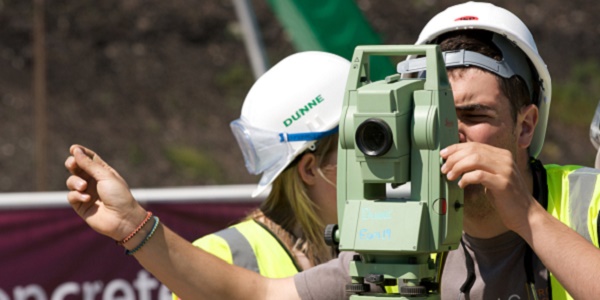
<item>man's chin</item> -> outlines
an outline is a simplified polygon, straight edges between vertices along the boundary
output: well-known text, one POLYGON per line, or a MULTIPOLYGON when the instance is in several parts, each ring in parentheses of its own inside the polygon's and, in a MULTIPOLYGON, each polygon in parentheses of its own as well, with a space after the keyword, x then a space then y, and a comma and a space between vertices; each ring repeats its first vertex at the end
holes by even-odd
POLYGON ((465 217, 473 219, 482 219, 488 216, 495 211, 486 197, 483 186, 479 185, 469 185, 464 190, 464 197, 465 209, 464 211, 465 217))

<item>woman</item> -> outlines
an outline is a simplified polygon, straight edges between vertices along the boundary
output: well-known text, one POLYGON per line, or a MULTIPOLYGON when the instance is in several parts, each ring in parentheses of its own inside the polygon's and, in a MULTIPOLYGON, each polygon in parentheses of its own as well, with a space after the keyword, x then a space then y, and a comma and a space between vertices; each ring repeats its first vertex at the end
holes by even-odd
POLYGON ((242 151, 248 171, 253 174, 263 174, 253 197, 257 196, 271 188, 264 202, 243 221, 226 229, 199 239, 193 244, 228 262, 254 271, 271 278, 287 277, 336 257, 336 251, 325 244, 323 236, 325 225, 337 223, 336 196, 337 128, 341 112, 346 80, 350 66, 348 60, 332 54, 312 51, 298 53, 285 58, 257 80, 247 95, 242 108, 241 117, 231 123, 231 128, 242 151))

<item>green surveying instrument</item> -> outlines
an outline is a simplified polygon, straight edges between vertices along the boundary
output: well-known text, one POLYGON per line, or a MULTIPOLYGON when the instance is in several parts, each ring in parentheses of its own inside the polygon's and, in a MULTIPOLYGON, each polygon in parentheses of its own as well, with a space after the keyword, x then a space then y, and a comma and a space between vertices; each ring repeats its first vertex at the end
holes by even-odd
POLYGON ((405 46, 358 46, 353 53, 339 128, 337 203, 339 225, 331 224, 326 227, 325 239, 330 244, 338 244, 340 251, 353 251, 357 253, 349 265, 352 283, 345 287, 352 299, 439 299, 436 266, 431 255, 456 249, 462 234, 463 192, 455 182, 448 181, 440 169, 443 163, 439 150, 458 142, 458 129, 454 102, 442 55, 437 45, 405 46), (383 80, 371 82, 369 75, 369 56, 397 56, 426 55, 426 78, 403 78, 398 74, 390 75, 383 80), (394 197, 389 191, 410 181, 410 198, 394 197), (370 292, 370 283, 385 287, 388 293, 370 292))

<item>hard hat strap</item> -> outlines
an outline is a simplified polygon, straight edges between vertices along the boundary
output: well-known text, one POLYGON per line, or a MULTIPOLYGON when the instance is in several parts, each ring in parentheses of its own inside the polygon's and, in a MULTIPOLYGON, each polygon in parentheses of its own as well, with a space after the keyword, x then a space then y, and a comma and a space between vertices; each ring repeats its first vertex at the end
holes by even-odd
POLYGON ((288 142, 307 141, 318 140, 327 136, 334 134, 338 132, 339 128, 338 125, 332 129, 326 131, 320 132, 316 132, 294 133, 279 133, 280 142, 288 142))
MULTIPOLYGON (((456 67, 465 67, 474 66, 491 72, 499 76, 507 79, 517 75, 523 79, 527 86, 531 99, 533 99, 533 86, 531 72, 532 72, 526 56, 521 50, 507 39, 495 33, 491 41, 502 51, 503 59, 499 61, 479 53, 462 49, 460 50, 447 51, 443 52, 443 57, 447 68, 456 67)), ((426 62, 424 57, 420 58, 407 60, 400 62, 397 66, 397 72, 401 74, 406 73, 412 73, 425 71, 426 67, 426 62)))

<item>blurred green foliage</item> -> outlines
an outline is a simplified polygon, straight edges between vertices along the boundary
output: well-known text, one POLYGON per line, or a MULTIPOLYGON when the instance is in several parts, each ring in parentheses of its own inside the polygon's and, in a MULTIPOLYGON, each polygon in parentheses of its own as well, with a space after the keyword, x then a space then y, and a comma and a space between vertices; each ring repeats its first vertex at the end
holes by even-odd
POLYGON ((217 87, 224 92, 223 102, 229 110, 230 109, 238 110, 240 109, 246 94, 254 82, 255 80, 250 68, 247 65, 236 64, 216 74, 215 81, 217 87))
POLYGON ((133 143, 132 143, 128 145, 128 160, 131 164, 135 166, 139 166, 147 162, 147 156, 143 149, 140 145, 133 143))
POLYGON ((593 117, 600 95, 600 63, 596 60, 587 61, 579 63, 573 66, 564 82, 554 82, 552 103, 550 111, 551 119, 560 120, 566 124, 584 127, 588 127, 593 117))
POLYGON ((165 154, 167 158, 175 167, 177 174, 194 181, 210 181, 214 184, 222 183, 224 178, 222 169, 217 162, 212 159, 210 155, 197 148, 183 145, 170 145, 165 150, 165 154))

